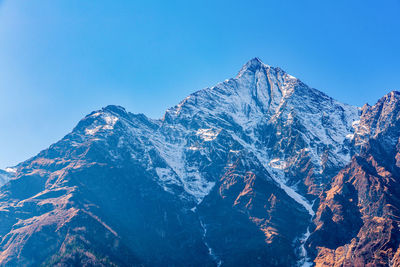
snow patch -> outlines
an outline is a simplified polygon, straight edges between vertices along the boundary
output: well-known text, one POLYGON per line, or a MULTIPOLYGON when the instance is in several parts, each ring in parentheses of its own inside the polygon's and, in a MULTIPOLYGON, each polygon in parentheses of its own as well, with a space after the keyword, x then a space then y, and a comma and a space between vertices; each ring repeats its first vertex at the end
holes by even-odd
MULTIPOLYGON (((214 186, 216 182, 211 182, 206 180, 201 174, 195 166, 186 166, 185 162, 185 147, 186 143, 184 139, 181 139, 177 142, 171 142, 171 141, 159 136, 153 136, 152 142, 158 150, 160 155, 177 176, 183 189, 190 195, 194 197, 197 203, 200 203, 206 195, 208 195, 211 190, 214 186)), ((183 129, 177 129, 178 131, 183 129)))
MULTIPOLYGON (((101 119, 102 117, 104 123, 100 122, 97 119, 96 122, 89 127, 85 129, 85 134, 88 135, 94 135, 101 130, 110 130, 114 129, 114 127, 117 121, 119 120, 118 117, 106 113, 102 113, 101 115, 101 119)), ((96 113, 91 116, 93 116, 98 113, 96 113)), ((99 117, 99 115, 96 116, 99 117)))
POLYGON ((276 159, 272 159, 269 163, 269 167, 270 166, 275 169, 279 169, 282 170, 286 168, 287 168, 288 164, 287 162, 278 158, 274 158, 276 159))
POLYGON ((179 185, 181 185, 175 174, 171 169, 167 168, 157 168, 159 167, 155 168, 155 169, 160 181, 162 186, 164 190, 168 192, 173 193, 173 192, 168 185, 174 184, 179 185))
POLYGON ((13 167, 9 167, 5 168, 5 171, 9 173, 15 174, 17 172, 17 168, 13 167))
POLYGON ((86 136, 87 135, 94 135, 103 127, 101 126, 96 126, 93 128, 89 128, 85 129, 86 136))
POLYGON ((221 129, 216 129, 218 130, 213 129, 209 128, 211 129, 198 129, 196 133, 196 135, 200 136, 204 141, 210 141, 215 140, 221 131, 221 129))
POLYGON ((106 125, 102 128, 105 129, 113 129, 114 127, 114 126, 118 120, 118 117, 108 114, 104 114, 103 118, 106 123, 106 125))

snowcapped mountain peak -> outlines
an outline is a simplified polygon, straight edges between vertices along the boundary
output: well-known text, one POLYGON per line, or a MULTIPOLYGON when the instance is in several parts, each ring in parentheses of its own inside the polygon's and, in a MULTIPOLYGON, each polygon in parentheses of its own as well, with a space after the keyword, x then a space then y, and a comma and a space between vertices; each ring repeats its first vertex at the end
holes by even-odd
MULTIPOLYGON (((251 152, 258 156, 261 162, 268 162, 272 161, 268 168, 284 181, 296 177, 288 183, 294 184, 299 183, 298 177, 290 174, 290 170, 296 174, 297 162, 309 160, 313 164, 308 171, 312 176, 316 185, 322 180, 334 174, 337 167, 345 165, 350 159, 350 151, 345 147, 346 137, 354 133, 353 122, 359 119, 359 108, 340 103, 321 92, 308 86, 299 80, 277 67, 271 67, 263 63, 257 58, 253 58, 244 65, 236 77, 217 84, 213 87, 203 89, 190 95, 174 107, 167 110, 163 119, 162 131, 169 134, 167 139, 160 142, 165 144, 171 142, 170 147, 176 147, 179 142, 180 146, 179 158, 185 157, 186 150, 198 153, 205 153, 203 144, 224 138, 232 138, 233 143, 238 142, 243 149, 251 152), (281 169, 289 173, 287 179, 281 169), (207 136, 215 133, 219 133, 211 138, 207 136), (275 140, 284 140, 279 143, 275 140), (304 151, 297 148, 303 147, 304 151)), ((179 176, 183 176, 184 168, 174 166, 173 169, 179 176)), ((169 156, 163 157, 167 159, 178 153, 170 150, 169 156)), ((200 194, 199 200, 205 194, 200 194)))
POLYGON ((300 82, 297 78, 289 74, 279 67, 273 67, 262 62, 259 58, 255 57, 247 62, 241 69, 236 77, 238 79, 239 79, 246 74, 250 76, 259 75, 260 72, 264 74, 264 75, 271 76, 280 77, 286 81, 292 80, 290 81, 300 82))
POLYGON ((256 57, 250 60, 245 64, 243 66, 239 72, 237 76, 237 78, 238 78, 247 72, 255 72, 258 70, 272 68, 268 65, 263 63, 259 58, 256 57))

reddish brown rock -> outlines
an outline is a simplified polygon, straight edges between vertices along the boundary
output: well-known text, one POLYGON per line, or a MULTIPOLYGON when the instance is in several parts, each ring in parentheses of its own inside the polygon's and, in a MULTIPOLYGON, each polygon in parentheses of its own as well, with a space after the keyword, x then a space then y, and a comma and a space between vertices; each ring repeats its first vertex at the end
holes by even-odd
POLYGON ((360 154, 353 157, 352 162, 334 178, 329 189, 320 195, 320 203, 315 220, 316 227, 308 241, 308 245, 316 254, 315 262, 317 266, 396 266, 399 262, 400 226, 400 170, 396 163, 398 158, 400 145, 399 141, 400 133, 400 95, 395 91, 382 98, 375 106, 364 106, 358 130, 355 135, 355 144, 360 148, 360 154))

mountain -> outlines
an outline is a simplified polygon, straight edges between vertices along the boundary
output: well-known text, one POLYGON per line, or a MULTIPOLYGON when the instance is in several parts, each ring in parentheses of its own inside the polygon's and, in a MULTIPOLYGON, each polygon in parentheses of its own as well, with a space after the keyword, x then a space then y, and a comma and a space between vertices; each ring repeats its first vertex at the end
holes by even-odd
POLYGON ((153 120, 142 114, 133 114, 118 106, 108 106, 83 118, 74 129, 61 140, 32 158, 17 165, 15 177, 0 188, 0 264, 7 266, 65 265, 126 266, 146 265, 199 266, 236 266, 241 265, 264 266, 310 266, 313 261, 320 266, 333 266, 336 261, 352 265, 356 263, 387 264, 398 261, 397 226, 398 129, 397 102, 399 94, 394 91, 372 107, 365 105, 362 109, 341 103, 312 88, 280 69, 269 66, 254 58, 245 64, 235 78, 191 94, 175 107, 168 109, 162 119, 153 120), (378 234, 371 229, 381 229, 378 234))

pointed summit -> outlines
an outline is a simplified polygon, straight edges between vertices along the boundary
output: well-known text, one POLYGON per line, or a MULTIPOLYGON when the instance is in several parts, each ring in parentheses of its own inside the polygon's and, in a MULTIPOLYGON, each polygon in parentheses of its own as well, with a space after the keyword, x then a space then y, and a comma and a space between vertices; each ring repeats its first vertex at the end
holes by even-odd
POLYGON ((238 74, 238 76, 240 76, 247 71, 254 72, 259 69, 263 67, 268 68, 270 68, 270 66, 265 64, 257 57, 255 57, 247 62, 241 69, 238 74))
POLYGON ((263 64, 262 60, 260 58, 256 57, 253 58, 247 62, 250 63, 263 64))

